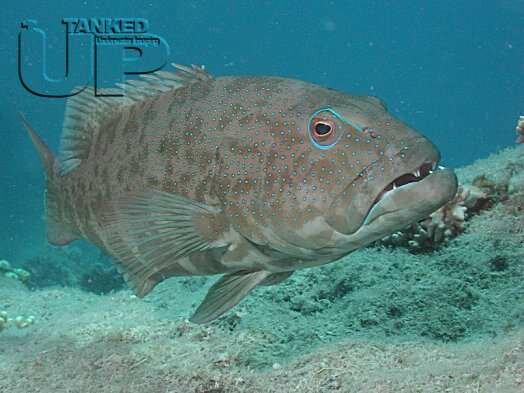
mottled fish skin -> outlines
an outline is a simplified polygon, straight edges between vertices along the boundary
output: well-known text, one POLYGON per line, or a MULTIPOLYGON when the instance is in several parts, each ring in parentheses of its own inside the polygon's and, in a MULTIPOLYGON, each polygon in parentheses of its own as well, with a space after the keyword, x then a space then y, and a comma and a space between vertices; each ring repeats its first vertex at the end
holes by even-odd
MULTIPOLYGON (((251 78, 223 77, 151 98, 115 114, 96 137, 87 161, 67 180, 63 189, 75 211, 75 221, 86 237, 100 244, 96 223, 103 221, 103 214, 113 201, 127 192, 156 188, 203 202, 222 206, 230 222, 237 231, 258 244, 266 244, 266 228, 283 228, 281 236, 292 236, 297 244, 303 244, 295 233, 324 212, 336 196, 367 167, 389 151, 394 154, 402 148, 402 137, 395 141, 393 131, 398 122, 379 105, 364 98, 353 97, 299 81, 265 77, 251 78), (322 106, 340 108, 340 113, 370 127, 383 130, 376 140, 351 129, 333 151, 323 152, 311 146, 306 130, 310 114, 322 106)), ((331 238, 331 233, 317 233, 318 247, 331 238)), ((409 129, 402 125, 408 137, 413 137, 409 129)))
MULTIPOLYGON (((93 137, 87 156, 77 167, 60 179, 60 219, 73 224, 79 236, 88 239, 119 258, 117 247, 122 221, 114 218, 132 195, 140 195, 153 190, 182 197, 216 209, 217 214, 196 215, 192 222, 198 233, 210 246, 148 270, 146 257, 141 272, 150 282, 139 291, 142 296, 161 280, 170 276, 226 273, 261 270, 277 273, 328 263, 409 223, 436 209, 454 195, 454 175, 448 173, 428 191, 420 192, 418 198, 433 200, 411 215, 406 212, 405 199, 397 203, 404 208, 401 219, 387 221, 393 214, 381 216, 372 223, 366 223, 370 210, 387 185, 404 174, 415 173, 424 163, 435 169, 439 153, 430 141, 388 113, 383 103, 374 97, 353 96, 301 81, 276 77, 220 77, 202 80, 150 96, 107 114, 93 137), (335 128, 336 143, 325 149, 315 145, 311 135, 312 118, 327 119, 335 128)), ((129 249, 128 254, 140 254, 140 249, 129 249)))

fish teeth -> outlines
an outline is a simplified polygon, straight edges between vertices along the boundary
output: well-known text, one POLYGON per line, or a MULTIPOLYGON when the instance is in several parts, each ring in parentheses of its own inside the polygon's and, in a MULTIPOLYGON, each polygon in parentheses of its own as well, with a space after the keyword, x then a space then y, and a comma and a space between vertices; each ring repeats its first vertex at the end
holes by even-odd
POLYGON ((416 177, 420 177, 420 169, 417 169, 417 170, 413 172, 414 176, 416 177))
POLYGON ((396 183, 394 181, 393 183, 393 189, 394 191, 397 187, 396 183))

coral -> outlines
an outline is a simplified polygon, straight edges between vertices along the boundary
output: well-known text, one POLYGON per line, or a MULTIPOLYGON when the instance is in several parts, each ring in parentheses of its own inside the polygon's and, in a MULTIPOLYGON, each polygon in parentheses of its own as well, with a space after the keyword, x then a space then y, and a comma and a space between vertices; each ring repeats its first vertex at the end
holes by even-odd
POLYGON ((20 268, 13 268, 10 263, 6 260, 0 260, 0 273, 6 277, 16 279, 24 283, 28 281, 31 275, 30 272, 20 268))
MULTIPOLYGON (((465 179, 461 184, 454 198, 445 205, 425 219, 406 228, 390 235, 377 242, 378 245, 403 247, 414 253, 433 251, 465 231, 469 218, 479 213, 490 209, 499 204, 506 206, 514 216, 520 216, 524 208, 522 201, 524 197, 524 156, 518 147, 512 151, 512 156, 508 155, 489 165, 480 161, 471 168, 477 168, 474 176, 463 169, 459 172, 459 178, 465 179)), ((519 125, 524 131, 524 117, 521 117, 519 125)))
POLYGON ((520 116, 516 127, 517 137, 516 143, 520 144, 523 143, 524 143, 524 116, 520 116))
POLYGON ((484 210, 491 207, 495 204, 508 198, 508 185, 511 179, 516 172, 516 168, 514 168, 509 163, 504 169, 504 174, 496 181, 485 175, 480 175, 474 178, 471 184, 482 191, 490 197, 485 201, 485 206, 476 206, 477 210, 484 210))
POLYGON ((498 194, 494 191, 499 189, 493 184, 488 182, 487 179, 480 180, 472 185, 461 185, 453 199, 432 214, 427 218, 417 223, 410 226, 402 231, 398 231, 382 239, 379 243, 388 246, 403 246, 414 252, 432 251, 441 244, 445 243, 464 231, 466 220, 472 215, 491 207, 498 194))
POLYGON ((13 324, 18 328, 22 329, 28 327, 34 323, 35 317, 31 315, 26 317, 20 315, 14 318, 9 318, 6 311, 0 311, 0 332, 4 330, 13 324))

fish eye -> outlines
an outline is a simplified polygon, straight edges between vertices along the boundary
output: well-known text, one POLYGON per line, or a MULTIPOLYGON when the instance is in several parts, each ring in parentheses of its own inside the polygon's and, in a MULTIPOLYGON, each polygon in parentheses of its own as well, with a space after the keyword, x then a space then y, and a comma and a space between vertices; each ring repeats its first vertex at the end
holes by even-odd
POLYGON ((340 136, 340 132, 337 132, 337 123, 339 122, 339 118, 335 111, 329 108, 323 108, 313 113, 309 122, 309 136, 312 143, 315 147, 324 150, 333 147, 338 141, 340 136))
POLYGON ((327 122, 328 121, 318 120, 314 126, 314 130, 317 137, 322 138, 329 136, 333 131, 334 129, 334 123, 333 125, 327 122))

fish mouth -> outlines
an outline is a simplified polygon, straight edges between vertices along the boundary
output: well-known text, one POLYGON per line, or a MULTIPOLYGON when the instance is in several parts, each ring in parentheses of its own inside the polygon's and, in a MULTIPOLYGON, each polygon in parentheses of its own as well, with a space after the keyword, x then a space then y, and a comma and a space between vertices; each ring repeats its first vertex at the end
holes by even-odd
POLYGON ((415 222, 425 217, 440 207, 454 196, 458 186, 456 176, 452 170, 438 165, 438 161, 430 161, 424 163, 411 172, 402 175, 396 178, 380 191, 371 205, 364 219, 363 226, 368 226, 380 217, 383 222, 385 216, 397 215, 399 222, 415 222))
POLYGON ((394 191, 398 188, 402 187, 408 184, 418 182, 422 180, 437 170, 442 170, 446 168, 438 165, 438 161, 430 161, 424 163, 418 167, 413 172, 403 174, 392 181, 383 188, 376 197, 374 201, 371 205, 368 212, 372 210, 374 206, 378 204, 387 194, 394 191))
POLYGON ((355 234, 368 224, 383 215, 388 216, 378 220, 376 224, 385 220, 389 223, 383 228, 373 225, 374 229, 377 233, 389 230, 395 231, 411 223, 422 219, 436 210, 454 196, 456 185, 456 177, 452 170, 439 167, 440 155, 435 146, 423 137, 417 137, 406 143, 393 154, 381 157, 363 168, 350 184, 333 201, 330 207, 330 212, 326 220, 331 227, 344 236, 349 236, 355 234))

